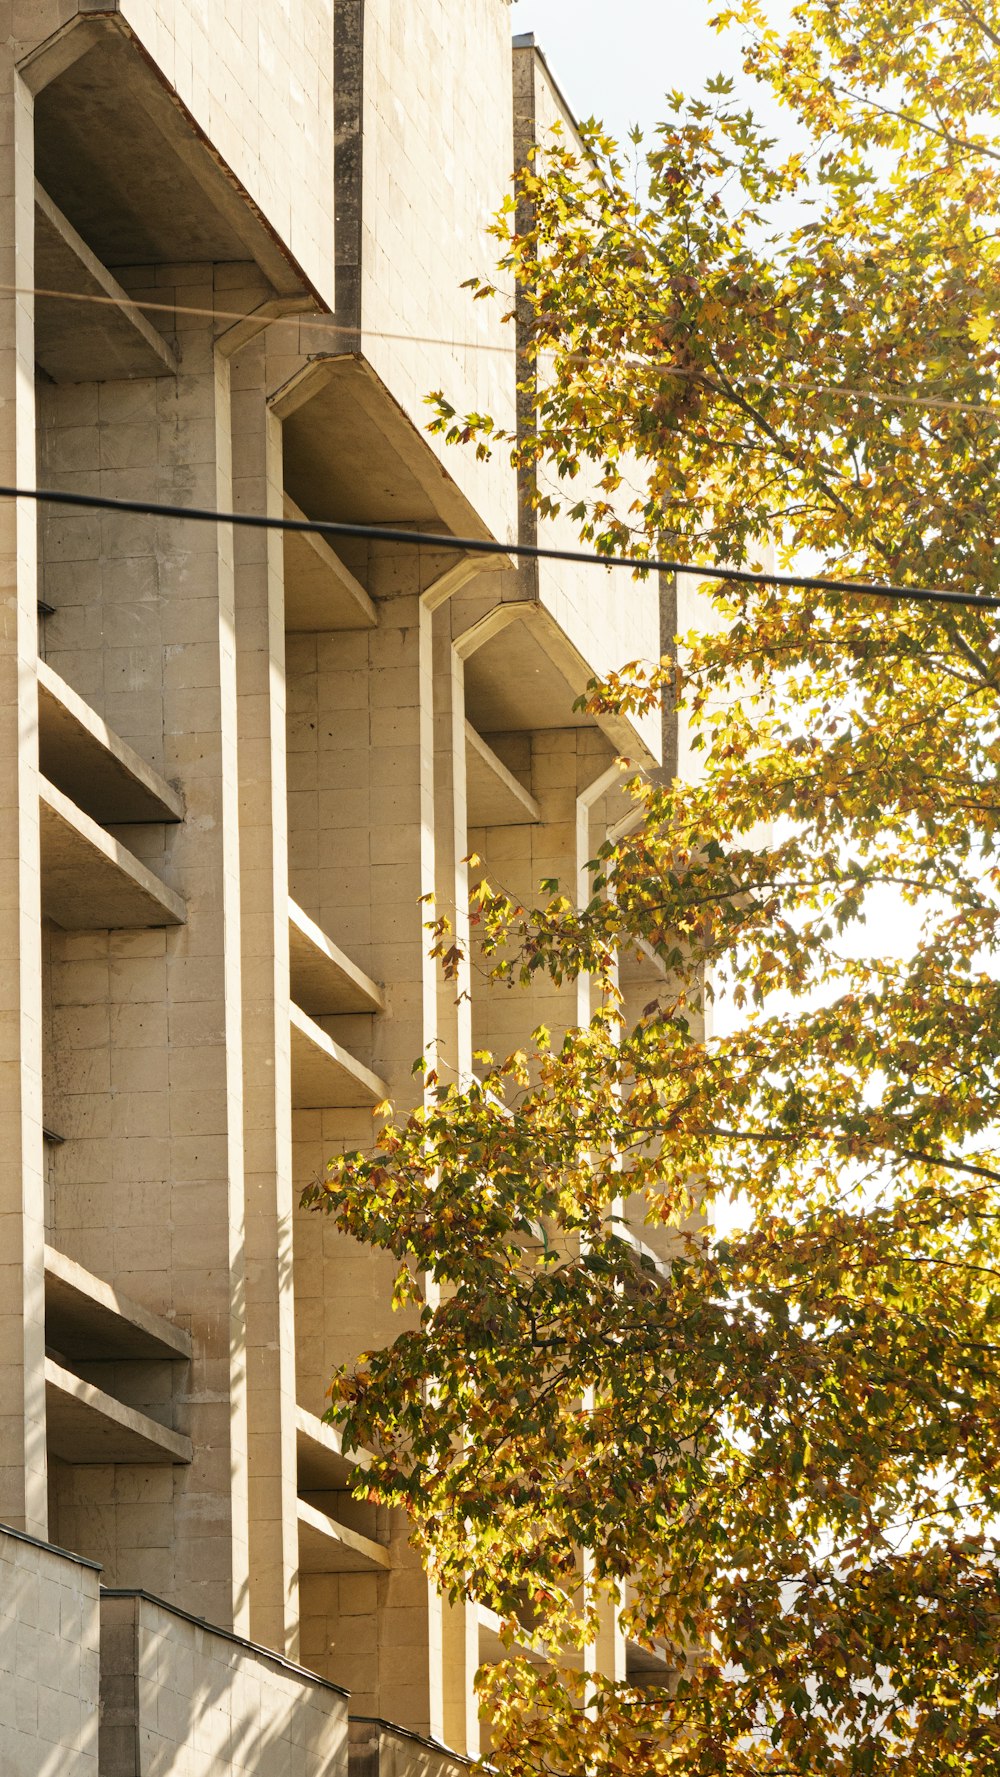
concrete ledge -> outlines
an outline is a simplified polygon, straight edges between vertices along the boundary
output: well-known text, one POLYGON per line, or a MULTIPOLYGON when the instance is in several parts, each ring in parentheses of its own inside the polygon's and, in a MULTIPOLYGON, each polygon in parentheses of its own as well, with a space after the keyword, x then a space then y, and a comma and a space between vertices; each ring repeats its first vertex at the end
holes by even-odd
MULTIPOLYGON (((284 536, 285 592, 285 628, 292 632, 332 631, 376 627, 378 620, 377 608, 365 589, 345 565, 325 538, 318 534, 286 532, 284 536)), ((287 518, 301 522, 308 516, 285 494, 284 511, 287 518)))
POLYGON ((300 1497, 298 1501, 298 1536, 300 1572, 306 1574, 332 1574, 358 1572, 388 1571, 391 1565, 389 1553, 382 1545, 343 1524, 300 1497))
POLYGON ((469 827, 491 827, 536 823, 541 820, 541 810, 537 801, 505 765, 471 723, 465 721, 468 822, 469 827))
POLYGON ((676 1671, 667 1664, 666 1655, 629 1640, 626 1644, 626 1675, 629 1682, 641 1688, 656 1688, 673 1686, 677 1677, 676 1671))
POLYGON ((341 1432, 304 1408, 296 1405, 297 1476, 299 1489, 304 1492, 342 1489, 348 1487, 356 1470, 370 1467, 370 1458, 365 1451, 345 1453, 341 1432))
POLYGON ((186 909, 181 898, 47 779, 39 777, 43 912, 67 930, 141 929, 186 923, 186 909))
POLYGON ((68 221, 42 186, 35 183, 35 280, 39 288, 36 306, 36 358, 56 384, 177 375, 177 361, 169 346, 68 221), (97 300, 75 301, 45 294, 52 290, 97 300))
POLYGON ((184 818, 183 799, 125 742, 116 735, 87 703, 44 661, 37 662, 39 709, 39 752, 41 772, 95 820, 104 825, 159 822, 179 823, 184 818))
POLYGON ((292 1103, 295 1108, 353 1108, 375 1104, 387 1098, 389 1089, 386 1083, 356 1059, 294 1003, 290 1006, 292 1103))
MULTIPOLYGON (((496 1612, 481 1604, 476 1606, 479 1632, 479 1650, 480 1662, 484 1665, 497 1664, 509 1658, 512 1646, 534 1664, 541 1665, 547 1664, 544 1651, 532 1643, 528 1635, 519 1636, 511 1645, 503 1639, 501 1619, 496 1612)), ((573 1650, 572 1657, 567 1649, 565 1657, 574 1664, 580 1664, 579 1650, 573 1650)))
MULTIPOLYGON (((425 528, 436 524, 458 536, 485 538, 492 535, 480 512, 460 489, 427 439, 367 360, 338 349, 324 356, 317 349, 308 364, 271 395, 271 407, 283 423, 285 484, 300 507, 323 519, 425 528)), ((503 566, 505 557, 490 558, 490 572, 503 566)))
POLYGON ((289 901, 289 929, 291 992, 296 1003, 307 1013, 313 1016, 376 1012, 385 1010, 384 996, 376 983, 345 955, 294 901, 289 901))
POLYGON ((192 1357, 191 1335, 136 1303, 56 1249, 45 1246, 46 1343, 71 1353, 80 1362, 123 1359, 184 1361, 192 1357))
POLYGON ((100 1465, 112 1463, 189 1464, 193 1455, 191 1440, 163 1426, 136 1409, 123 1404, 94 1385, 71 1373, 51 1358, 45 1358, 46 1423, 49 1449, 64 1461, 79 1465, 100 1465))

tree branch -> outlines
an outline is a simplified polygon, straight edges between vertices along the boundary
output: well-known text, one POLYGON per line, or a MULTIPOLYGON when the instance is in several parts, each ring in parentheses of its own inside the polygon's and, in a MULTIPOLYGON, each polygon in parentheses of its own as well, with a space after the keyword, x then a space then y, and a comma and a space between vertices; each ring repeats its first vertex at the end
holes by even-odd
POLYGON ((979 154, 1000 162, 1000 152, 983 144, 978 144, 957 135, 943 127, 936 127, 917 117, 885 105, 848 87, 836 85, 834 90, 885 115, 896 119, 944 140, 951 146, 979 154))

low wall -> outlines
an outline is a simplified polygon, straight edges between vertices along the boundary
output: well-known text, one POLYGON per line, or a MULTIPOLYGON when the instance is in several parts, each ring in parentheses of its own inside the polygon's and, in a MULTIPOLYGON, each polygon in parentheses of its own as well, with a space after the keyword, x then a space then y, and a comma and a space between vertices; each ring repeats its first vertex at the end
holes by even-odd
POLYGON ((99 1570, 97 1566, 0 1524, 0 1769, 5 1777, 98 1777, 99 1607, 99 1570))
POLYGON ((467 1777, 470 1762, 431 1741, 386 1722, 372 1718, 352 1717, 350 1723, 350 1754, 349 1777, 467 1777))
POLYGON ((335 1686, 261 1648, 175 1610, 144 1593, 107 1590, 101 1600, 101 1696, 100 1777, 324 1777, 348 1777, 347 1696, 335 1686))

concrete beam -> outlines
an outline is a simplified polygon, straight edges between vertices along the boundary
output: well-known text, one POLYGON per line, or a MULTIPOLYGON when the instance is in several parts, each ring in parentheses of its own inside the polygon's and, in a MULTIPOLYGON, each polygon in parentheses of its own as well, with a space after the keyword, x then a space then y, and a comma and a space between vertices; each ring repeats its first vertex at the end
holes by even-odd
POLYGON ((39 730, 39 756, 41 771, 91 817, 103 825, 179 821, 184 819, 183 798, 98 716, 96 712, 45 662, 38 661, 39 730))
POLYGON ((520 600, 498 605, 456 640, 456 648, 466 662, 466 700, 478 730, 485 733, 595 727, 603 731, 613 749, 638 765, 655 768, 657 762, 638 729, 629 718, 603 714, 594 716, 572 707, 595 676, 595 669, 575 646, 550 611, 535 601, 520 600))
POLYGON ((49 1451, 66 1462, 78 1465, 102 1465, 114 1463, 189 1464, 193 1457, 191 1440, 163 1426, 135 1408, 129 1407, 62 1367, 50 1357, 45 1360, 46 1417, 49 1451))
POLYGON ((389 1552, 381 1545, 331 1518, 317 1508, 300 1499, 298 1506, 300 1572, 306 1574, 329 1574, 388 1571, 391 1565, 389 1552))
POLYGON ((449 474, 424 436, 367 362, 352 355, 316 356, 271 395, 271 406, 283 423, 285 484, 299 505, 319 517, 350 522, 442 528, 456 535, 490 538, 489 527, 449 474))
POLYGON ((291 991, 294 1001, 306 1012, 313 1016, 382 1012, 385 1008, 384 996, 377 984, 344 954, 294 901, 289 901, 289 936, 291 991))
POLYGON ((141 929, 183 924, 187 920, 184 901, 47 779, 39 778, 42 880, 41 893, 43 912, 67 930, 141 929))
POLYGON ((37 157, 43 180, 108 265, 254 260, 279 296, 319 298, 291 250, 214 147, 157 62, 113 0, 106 7, 55 35, 23 61, 20 71, 36 95, 37 157))
POLYGON ((297 1006, 293 1003, 290 1007, 292 1104, 294 1108, 347 1108, 373 1105, 388 1097, 389 1086, 339 1044, 297 1006))
MULTIPOLYGON (((328 631, 376 627, 378 620, 377 608, 365 590, 324 538, 318 534, 286 532, 284 536, 285 630, 296 632, 328 631)), ((285 517, 302 521, 307 517, 287 494, 284 500, 285 517)))
POLYGON ((55 383, 89 382, 178 375, 177 359, 169 346, 80 236, 40 184, 35 185, 35 268, 38 291, 36 306, 36 359, 55 383), (92 300, 75 301, 47 294, 54 291, 92 300))
POLYGON ((192 1358, 191 1335, 135 1302, 56 1249, 46 1245, 45 1252, 46 1343, 79 1361, 126 1359, 183 1361, 192 1358))
POLYGON ((506 766, 472 725, 466 720, 466 762, 468 809, 468 823, 470 827, 491 827, 538 823, 541 819, 541 810, 537 801, 506 766))
MULTIPOLYGON (((505 1640, 502 1634, 502 1620, 496 1612, 480 1604, 475 1606, 479 1628, 479 1651, 481 1664, 499 1664, 510 1658, 512 1650, 527 1658, 533 1664, 542 1665, 547 1663, 545 1653, 533 1643, 527 1635, 517 1638, 512 1644, 505 1640)), ((561 1658, 568 1664, 579 1667, 582 1663, 578 1650, 567 1649, 562 1650, 561 1658)))
POLYGON ((359 1468, 364 1469, 370 1467, 370 1459, 365 1451, 345 1453, 342 1437, 339 1431, 302 1407, 296 1405, 296 1440, 298 1487, 305 1492, 339 1490, 346 1488, 359 1468))
POLYGON ((511 570, 515 564, 509 556, 487 556, 476 554, 467 556, 462 555, 441 573, 420 596, 426 609, 433 612, 473 580, 484 573, 504 569, 511 570))

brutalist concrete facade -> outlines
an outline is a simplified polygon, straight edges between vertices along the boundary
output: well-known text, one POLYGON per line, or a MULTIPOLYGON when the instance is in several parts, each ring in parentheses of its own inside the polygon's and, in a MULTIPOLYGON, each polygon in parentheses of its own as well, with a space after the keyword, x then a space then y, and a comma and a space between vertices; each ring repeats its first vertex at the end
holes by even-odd
MULTIPOLYGON (((399 1520, 350 1498, 351 1463, 321 1417, 330 1367, 393 1331, 386 1266, 295 1206, 331 1153, 368 1138, 375 1102, 409 1102, 419 1053, 466 1072, 474 1050, 586 1011, 576 990, 525 999, 442 987, 427 957, 421 897, 433 892, 465 929, 471 850, 514 887, 552 875, 571 883, 623 808, 616 754, 657 767, 659 729, 601 728, 571 709, 592 674, 661 648, 658 590, 374 537, 336 551, 314 537, 3 499, 0 503, 0 1516, 8 1527, 0 1621, 12 1654, 0 1682, 0 1767, 19 1774, 307 1777, 353 1769, 443 1775, 482 1746, 470 1680, 496 1639, 482 1612, 446 1606, 428 1585, 399 1520), (40 1603, 65 1696, 51 1716, 31 1701, 29 1615, 40 1603)), ((563 104, 532 43, 511 44, 507 0, 0 0, 0 483, 192 507, 328 518, 507 541, 531 520, 503 452, 484 465, 426 435, 426 392, 515 423, 517 364, 496 305, 470 304, 460 281, 490 261, 486 226, 515 162, 563 104)), ((628 1652, 610 1623, 607 1669, 624 1670, 628 1652)))

